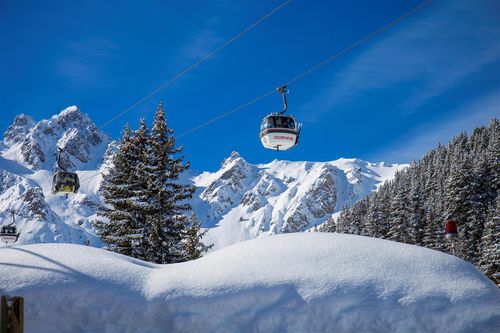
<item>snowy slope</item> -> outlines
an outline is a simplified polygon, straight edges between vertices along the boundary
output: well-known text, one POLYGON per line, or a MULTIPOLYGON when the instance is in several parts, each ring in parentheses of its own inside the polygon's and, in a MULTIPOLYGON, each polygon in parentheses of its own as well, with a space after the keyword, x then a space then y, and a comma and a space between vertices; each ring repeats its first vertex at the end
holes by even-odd
POLYGON ((40 244, 0 248, 0 294, 20 295, 25 297, 25 313, 27 332, 82 332, 319 332, 498 332, 500 328, 500 290, 470 263, 443 253, 410 245, 353 235, 310 233, 296 233, 268 237, 240 243, 212 253, 199 260, 180 264, 154 265, 95 248, 65 244, 40 244))
MULTIPOLYGON (((19 115, 5 133, 3 141, 0 145, 0 225, 10 223, 10 209, 17 211, 18 228, 21 234, 18 244, 48 242, 65 242, 101 246, 101 241, 96 236, 91 223, 96 217, 96 208, 103 203, 98 193, 102 173, 109 165, 115 146, 108 135, 100 131, 88 116, 73 105, 47 120, 36 121, 25 115, 19 115), (80 191, 77 195, 55 196, 51 193, 52 174, 55 166, 57 147, 64 148, 62 163, 70 170, 77 170, 81 181, 80 191)), ((324 222, 345 205, 351 205, 374 190, 406 165, 375 164, 355 159, 341 159, 330 162, 293 162, 276 160, 268 164, 250 164, 235 152, 224 160, 219 171, 199 173, 192 171, 183 175, 183 181, 193 183, 198 188, 192 203, 203 226, 210 229, 204 240, 216 249, 245 240, 267 235, 291 232, 304 231, 324 222)))

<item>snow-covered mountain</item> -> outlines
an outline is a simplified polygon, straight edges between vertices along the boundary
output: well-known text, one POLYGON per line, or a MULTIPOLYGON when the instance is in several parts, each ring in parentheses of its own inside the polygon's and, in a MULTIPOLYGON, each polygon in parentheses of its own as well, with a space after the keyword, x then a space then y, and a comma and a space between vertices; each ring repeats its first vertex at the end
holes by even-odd
MULTIPOLYGON (((0 145, 0 224, 10 223, 10 210, 16 210, 18 231, 22 232, 18 243, 65 242, 98 246, 102 245, 92 229, 91 221, 96 218, 96 209, 102 202, 98 192, 102 173, 108 166, 114 146, 110 137, 96 127, 93 121, 73 105, 49 119, 37 122, 27 115, 17 116, 5 133, 3 141, 0 145), (63 148, 62 162, 67 169, 77 170, 81 181, 80 191, 77 195, 55 196, 51 193, 52 174, 55 166, 57 147, 63 148)), ((241 241, 265 235, 309 230, 337 213, 345 205, 351 205, 372 191, 406 165, 387 165, 383 163, 371 163, 356 159, 341 159, 330 162, 293 162, 276 160, 268 164, 251 164, 234 151, 222 164, 218 171, 198 173, 191 171, 185 175, 185 181, 192 182, 198 187, 192 203, 199 219, 209 231, 205 238, 205 242, 214 244, 216 249, 241 241)))
POLYGON ((214 249, 220 248, 241 241, 265 235, 304 231, 323 223, 346 205, 350 206, 373 191, 385 181, 392 178, 397 170, 402 169, 406 165, 387 165, 383 163, 371 163, 356 159, 340 159, 329 162, 295 162, 276 160, 268 164, 251 164, 234 151, 229 158, 224 160, 219 170, 213 173, 205 172, 192 178, 198 189, 194 205, 199 217, 210 229, 205 238, 206 242, 214 244, 214 249))
POLYGON ((95 169, 95 166, 101 163, 103 154, 111 140, 109 136, 98 129, 92 120, 75 106, 64 109, 61 113, 50 118, 36 123, 30 116, 22 114, 16 117, 13 123, 5 132, 3 142, 6 148, 2 153, 4 157, 16 162, 34 171, 43 169, 52 170, 55 165, 55 160, 58 146, 64 151, 61 157, 61 163, 63 167, 69 170, 95 169))
POLYGON ((0 214, 1 224, 11 223, 10 211, 15 210, 18 229, 21 233, 18 243, 66 242, 99 246, 100 242, 94 233, 90 222, 95 213, 95 208, 101 203, 97 193, 99 182, 98 176, 84 182, 84 180, 100 172, 99 168, 102 164, 106 150, 112 141, 108 135, 98 129, 91 119, 75 106, 71 106, 47 120, 36 122, 28 115, 19 115, 5 133, 3 141, 0 145, 0 214), (82 191, 75 196, 54 196, 51 192, 51 182, 56 163, 56 157, 58 146, 64 150, 61 156, 61 164, 69 170, 78 170, 82 183, 82 191))

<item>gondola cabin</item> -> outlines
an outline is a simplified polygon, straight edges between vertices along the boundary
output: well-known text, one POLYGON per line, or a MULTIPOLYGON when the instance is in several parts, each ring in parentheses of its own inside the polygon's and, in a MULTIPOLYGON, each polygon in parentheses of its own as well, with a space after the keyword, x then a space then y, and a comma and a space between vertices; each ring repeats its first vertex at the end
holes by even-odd
POLYGON ((298 144, 299 134, 300 129, 293 116, 290 116, 278 114, 272 114, 265 117, 262 122, 260 132, 260 138, 262 143, 265 148, 279 150, 288 150, 298 144))
POLYGON ((446 221, 445 226, 445 236, 447 239, 454 238, 457 236, 457 226, 455 221, 454 221, 448 220, 450 221, 446 221))
POLYGON ((16 242, 18 238, 17 230, 15 226, 11 225, 7 226, 3 226, 0 230, 0 243, 10 244, 16 242))
POLYGON ((54 174, 53 178, 52 187, 52 194, 65 193, 77 193, 79 189, 80 185, 78 176, 76 173, 65 171, 59 171, 54 174))

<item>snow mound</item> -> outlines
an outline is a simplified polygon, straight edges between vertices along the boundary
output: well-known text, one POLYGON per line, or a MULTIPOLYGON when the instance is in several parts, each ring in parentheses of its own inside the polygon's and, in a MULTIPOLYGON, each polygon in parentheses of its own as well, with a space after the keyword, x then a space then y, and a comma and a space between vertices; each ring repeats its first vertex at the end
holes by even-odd
POLYGON ((409 331, 500 331, 500 290, 472 265, 460 259, 429 249, 366 237, 335 234, 301 233, 272 236, 240 243, 212 253, 198 260, 182 264, 154 265, 95 248, 68 244, 38 244, 0 248, 0 293, 25 296, 26 332, 86 332, 231 332, 280 331, 303 332, 362 331, 366 332, 409 331))

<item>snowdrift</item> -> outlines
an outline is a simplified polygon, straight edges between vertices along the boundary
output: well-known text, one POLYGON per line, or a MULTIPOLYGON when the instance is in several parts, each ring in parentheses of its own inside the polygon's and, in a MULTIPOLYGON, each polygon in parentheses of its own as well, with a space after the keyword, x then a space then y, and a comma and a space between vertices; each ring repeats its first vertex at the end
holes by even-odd
POLYGON ((153 265, 96 248, 66 244, 37 244, 0 248, 0 293, 25 296, 26 332, 274 332, 279 331, 302 332, 325 332, 450 331, 500 331, 500 290, 471 264, 451 256, 424 248, 366 237, 335 234, 301 233, 272 236, 240 243, 212 253, 201 259, 187 263, 167 265, 153 265))

